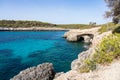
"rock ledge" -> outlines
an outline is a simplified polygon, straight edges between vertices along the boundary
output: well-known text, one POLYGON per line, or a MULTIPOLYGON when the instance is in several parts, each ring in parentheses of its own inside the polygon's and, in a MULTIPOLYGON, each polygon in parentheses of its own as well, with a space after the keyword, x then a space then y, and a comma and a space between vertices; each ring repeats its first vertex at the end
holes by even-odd
POLYGON ((50 63, 44 63, 37 66, 33 67, 32 67, 22 71, 17 75, 15 76, 11 79, 9 80, 53 80, 53 79, 55 75, 54 69, 52 64, 50 63))

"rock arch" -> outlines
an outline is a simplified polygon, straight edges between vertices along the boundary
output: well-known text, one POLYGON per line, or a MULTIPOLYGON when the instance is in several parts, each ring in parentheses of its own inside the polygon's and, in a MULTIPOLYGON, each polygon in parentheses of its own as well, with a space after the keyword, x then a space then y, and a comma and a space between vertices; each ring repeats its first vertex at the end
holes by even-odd
POLYGON ((82 30, 78 29, 69 30, 69 31, 65 33, 63 37, 67 39, 69 41, 73 42, 81 40, 88 41, 86 40, 91 41, 94 37, 94 36, 98 34, 98 30, 102 27, 95 27, 97 28, 85 29, 82 30))
POLYGON ((77 35, 77 41, 83 41, 87 43, 90 43, 92 40, 94 36, 93 34, 80 34, 82 35, 77 35))

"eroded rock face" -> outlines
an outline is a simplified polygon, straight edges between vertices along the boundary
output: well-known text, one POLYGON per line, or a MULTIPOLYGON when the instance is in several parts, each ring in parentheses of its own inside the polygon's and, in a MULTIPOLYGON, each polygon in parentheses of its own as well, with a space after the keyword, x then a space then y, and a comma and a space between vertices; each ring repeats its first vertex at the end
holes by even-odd
POLYGON ((60 73, 56 73, 54 78, 56 78, 65 73, 63 72, 58 72, 60 73))
POLYGON ((37 66, 29 68, 20 72, 19 74, 15 76, 11 79, 9 80, 53 80, 53 79, 55 75, 55 73, 52 63, 45 63, 41 64, 37 66))
POLYGON ((78 41, 77 35, 75 34, 70 34, 66 39, 69 41, 74 42, 74 41, 78 41))
POLYGON ((102 34, 95 35, 92 41, 91 47, 86 51, 81 52, 78 56, 78 59, 74 60, 71 64, 71 69, 74 70, 79 70, 80 69, 83 64, 84 66, 84 60, 89 57, 91 60, 95 52, 95 50, 97 46, 103 39, 104 38, 113 33, 110 31, 108 32, 106 32, 102 34))
POLYGON ((91 40, 90 36, 84 35, 86 36, 82 36, 84 37, 84 42, 87 43, 91 42, 91 40))
POLYGON ((81 67, 81 66, 85 64, 84 61, 87 57, 88 58, 92 59, 95 52, 95 50, 97 47, 97 46, 103 39, 104 38, 112 34, 112 32, 110 31, 108 32, 107 32, 100 34, 95 34, 93 39, 92 42, 91 47, 86 51, 84 51, 78 55, 78 59, 74 60, 71 64, 71 70, 66 73, 65 73, 54 79, 55 80, 120 80, 120 69, 119 71, 120 67, 119 69, 120 65, 120 61, 116 62, 114 63, 116 64, 112 64, 109 66, 102 66, 102 68, 99 64, 100 67, 97 66, 97 70, 96 70, 92 72, 86 73, 80 73, 79 71, 81 67), (113 76, 108 76, 111 75, 113 76))
POLYGON ((110 64, 108 65, 110 66, 106 65, 99 65, 97 69, 97 70, 87 73, 81 73, 75 70, 71 70, 68 72, 64 74, 63 74, 55 79, 53 80, 120 80, 120 60, 116 60, 110 64))
POLYGON ((93 49, 93 48, 88 49, 90 50, 84 51, 78 55, 78 59, 77 59, 73 61, 72 61, 71 65, 71 69, 74 70, 80 71, 78 70, 80 69, 83 64, 84 66, 84 60, 90 56, 91 54, 91 52, 92 54, 94 50, 93 49))
POLYGON ((78 30, 71 30, 67 32, 62 36, 67 39, 67 40, 72 42, 79 41, 79 38, 82 37, 84 38, 85 42, 90 42, 90 41, 93 37, 90 36, 93 35, 93 36, 97 34, 99 29, 101 28, 99 27, 95 28, 87 29, 82 30, 76 29, 78 30))

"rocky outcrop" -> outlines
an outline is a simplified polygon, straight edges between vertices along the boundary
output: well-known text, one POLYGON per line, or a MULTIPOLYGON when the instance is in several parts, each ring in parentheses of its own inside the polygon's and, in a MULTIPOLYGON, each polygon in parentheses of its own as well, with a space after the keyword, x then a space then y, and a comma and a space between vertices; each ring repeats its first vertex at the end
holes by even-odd
MULTIPOLYGON (((103 74, 102 77, 100 73, 104 74, 104 72, 102 72, 102 69, 104 68, 99 69, 99 71, 97 71, 86 73, 80 73, 79 71, 82 65, 84 65, 84 60, 89 57, 89 58, 93 58, 92 57, 95 52, 95 50, 97 46, 103 39, 104 38, 113 33, 110 31, 108 32, 106 32, 102 34, 100 34, 97 32, 95 33, 93 38, 92 41, 91 47, 86 51, 84 51, 78 55, 78 59, 74 60, 71 64, 71 70, 68 72, 64 74, 63 74, 55 79, 53 80, 118 80, 120 79, 120 76, 119 79, 117 79, 113 78, 115 79, 106 78, 109 77, 108 75, 110 71, 109 72, 110 68, 109 70, 105 70, 105 72, 108 73, 104 76, 107 76, 105 78, 107 79, 104 79, 104 78, 103 74), (98 77, 99 76, 101 77, 98 77), (99 78, 96 78, 97 77, 99 78)), ((66 37, 67 37, 71 35, 69 32, 64 35, 66 37)), ((76 35, 78 34, 75 32, 79 32, 78 31, 74 31, 76 35)), ((120 74, 117 74, 117 78, 118 76, 120 74)), ((119 70, 118 67, 117 70, 119 70)))
POLYGON ((72 42, 77 41, 78 41, 82 38, 84 38, 84 40, 85 42, 92 41, 91 39, 93 39, 93 38, 97 33, 98 35, 98 30, 101 28, 99 27, 95 28, 89 29, 80 30, 76 29, 78 30, 73 29, 75 30, 71 30, 65 33, 63 37, 67 39, 67 40, 72 42))
POLYGON ((120 60, 116 60, 112 62, 109 66, 105 65, 98 65, 98 68, 94 71, 87 73, 81 73, 75 70, 71 70, 68 72, 64 74, 63 74, 55 79, 53 80, 120 80, 120 60))
POLYGON ((55 75, 54 69, 52 64, 50 63, 44 63, 37 66, 33 67, 32 67, 22 71, 17 75, 15 76, 11 79, 9 80, 53 80, 53 79, 55 75))
POLYGON ((72 61, 71 65, 71 69, 74 70, 80 71, 78 70, 80 69, 83 64, 84 66, 84 60, 94 53, 94 48, 90 48, 86 51, 84 51, 78 55, 78 59, 77 59, 73 61, 72 61))
POLYGON ((82 65, 84 65, 84 60, 89 57, 93 58, 92 57, 92 56, 95 52, 96 47, 102 40, 102 39, 111 34, 113 33, 110 31, 109 32, 105 32, 105 33, 99 35, 99 34, 95 36, 94 37, 92 41, 91 47, 86 51, 84 51, 78 55, 78 59, 74 60, 71 64, 71 69, 74 70, 79 70, 82 65))
POLYGON ((65 73, 63 72, 58 72, 60 73, 56 73, 54 78, 56 78, 65 73))
POLYGON ((83 36, 85 44, 86 43, 92 42, 92 38, 88 35, 84 35, 86 36, 83 36))

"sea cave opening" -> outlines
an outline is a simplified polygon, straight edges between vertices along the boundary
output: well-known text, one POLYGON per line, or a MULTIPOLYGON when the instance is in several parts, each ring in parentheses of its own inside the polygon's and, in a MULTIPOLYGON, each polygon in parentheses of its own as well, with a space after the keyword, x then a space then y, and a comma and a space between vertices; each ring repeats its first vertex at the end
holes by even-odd
POLYGON ((84 41, 84 37, 80 36, 78 36, 78 41, 83 42, 84 41))

